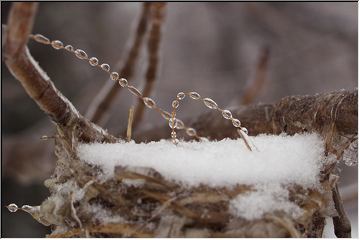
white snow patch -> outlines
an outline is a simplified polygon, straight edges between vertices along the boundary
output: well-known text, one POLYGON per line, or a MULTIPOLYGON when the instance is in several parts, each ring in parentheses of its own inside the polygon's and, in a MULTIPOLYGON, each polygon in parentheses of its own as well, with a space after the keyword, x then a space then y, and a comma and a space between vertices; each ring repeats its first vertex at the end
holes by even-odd
POLYGON ((123 217, 117 215, 113 215, 112 212, 106 209, 105 209, 100 205, 95 204, 89 206, 89 213, 90 211, 93 215, 93 220, 96 221, 96 220, 103 224, 114 223, 122 223, 126 221, 122 218, 123 217))
POLYGON ((181 142, 176 146, 168 140, 147 143, 123 142, 112 144, 103 144, 99 143, 78 145, 78 155, 80 159, 90 164, 100 166, 104 172, 105 176, 109 178, 113 176, 115 166, 140 167, 146 167, 153 168, 166 178, 190 186, 197 186, 202 183, 214 187, 225 186, 229 187, 238 184, 265 184, 269 183, 278 184, 297 184, 307 187, 315 187, 318 183, 318 175, 322 165, 325 161, 323 143, 322 139, 316 133, 290 136, 284 135, 277 136, 271 135, 261 135, 254 137, 250 137, 259 150, 251 152, 245 146, 242 139, 233 140, 229 139, 218 141, 194 142, 181 142))
POLYGON ((242 217, 248 220, 258 219, 262 218, 264 214, 277 211, 282 211, 288 214, 293 218, 297 218, 301 216, 303 210, 294 203, 289 200, 289 193, 287 189, 278 184, 265 184, 256 186, 255 191, 250 192, 243 194, 239 194, 237 197, 230 201, 230 211, 233 215, 237 216, 242 217))

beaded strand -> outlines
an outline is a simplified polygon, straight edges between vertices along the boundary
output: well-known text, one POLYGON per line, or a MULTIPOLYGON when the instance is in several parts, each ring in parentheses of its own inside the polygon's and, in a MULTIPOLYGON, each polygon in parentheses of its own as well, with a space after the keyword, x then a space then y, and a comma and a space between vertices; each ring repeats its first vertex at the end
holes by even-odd
POLYGON ((120 78, 119 73, 110 71, 111 69, 110 65, 106 63, 99 63, 99 60, 95 57, 89 57, 85 51, 80 49, 76 49, 71 45, 64 45, 62 41, 56 40, 52 41, 48 38, 40 34, 30 34, 30 38, 39 43, 46 45, 51 45, 54 49, 59 50, 64 49, 69 52, 74 54, 79 59, 88 62, 91 66, 99 68, 109 74, 111 80, 117 81, 120 86, 128 89, 128 91, 136 97, 142 100, 147 108, 156 110, 164 119, 168 121, 171 129, 171 137, 174 144, 179 142, 175 129, 181 130, 185 130, 186 134, 190 137, 198 139, 201 139, 194 128, 188 127, 181 120, 176 117, 176 110, 179 106, 180 102, 187 96, 194 100, 201 100, 208 108, 219 111, 226 120, 231 120, 234 127, 236 128, 240 135, 244 140, 247 147, 252 150, 246 140, 248 132, 246 128, 242 127, 240 120, 233 118, 232 113, 228 110, 224 110, 218 107, 217 103, 213 100, 209 98, 203 98, 196 92, 179 92, 175 100, 172 101, 172 113, 170 113, 157 106, 156 102, 151 98, 143 96, 141 92, 136 87, 129 85, 127 79, 123 78, 120 78))
MULTIPOLYGON (((241 127, 241 123, 239 119, 233 117, 231 112, 228 110, 221 109, 215 101, 210 98, 202 98, 199 93, 195 92, 179 92, 176 97, 176 99, 172 101, 172 116, 169 122, 169 125, 171 129, 171 137, 174 144, 176 144, 179 142, 175 129, 177 128, 178 120, 174 117, 176 117, 176 111, 179 107, 181 101, 185 99, 187 95, 191 100, 202 101, 206 107, 210 109, 219 111, 224 119, 231 121, 233 126, 237 129, 239 134, 244 140, 247 147, 252 151, 251 145, 248 141, 250 140, 247 137, 248 131, 245 127, 241 127)), ((196 130, 192 128, 187 128, 186 132, 189 136, 193 136, 196 134, 196 130)))
MULTIPOLYGON (((74 54, 77 58, 84 61, 88 61, 89 64, 94 67, 98 67, 109 74, 111 80, 118 81, 119 86, 124 87, 128 89, 128 91, 136 97, 142 100, 147 108, 156 110, 165 120, 170 121, 171 117, 171 114, 163 109, 157 106, 156 102, 151 98, 142 96, 142 94, 135 86, 129 85, 127 79, 123 78, 120 78, 119 73, 110 71, 110 65, 106 63, 100 64, 98 59, 95 57, 88 57, 87 53, 83 50, 79 49, 75 49, 72 45, 64 45, 62 41, 56 40, 51 41, 50 39, 40 34, 30 34, 30 38, 39 43, 46 45, 51 45, 54 49, 59 50, 64 49, 69 52, 74 54)), ((188 127, 179 119, 177 119, 177 130, 184 130, 187 132, 192 132, 193 128, 188 127)), ((201 138, 196 134, 187 134, 191 137, 198 139, 201 138)))

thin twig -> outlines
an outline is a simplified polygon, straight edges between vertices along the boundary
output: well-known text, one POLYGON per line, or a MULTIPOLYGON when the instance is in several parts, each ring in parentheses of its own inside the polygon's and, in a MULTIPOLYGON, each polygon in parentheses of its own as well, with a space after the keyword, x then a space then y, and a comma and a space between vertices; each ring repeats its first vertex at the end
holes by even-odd
POLYGON ((132 128, 134 113, 134 107, 132 106, 129 110, 128 118, 127 133, 127 141, 130 142, 131 140, 132 132, 132 128))
MULTIPOLYGON (((119 69, 119 75, 131 81, 133 74, 143 40, 148 27, 148 22, 149 14, 151 3, 143 3, 143 7, 140 16, 136 29, 134 37, 129 39, 129 43, 126 45, 130 46, 129 51, 126 52, 127 56, 125 61, 122 66, 119 62, 120 66, 116 68, 119 69)), ((106 112, 115 99, 121 88, 118 84, 114 84, 114 82, 109 79, 105 84, 99 93, 90 104, 85 116, 95 123, 99 123, 103 118, 106 112)))
MULTIPOLYGON (((151 28, 149 34, 147 45, 148 57, 148 67, 146 73, 146 79, 145 85, 143 91, 143 96, 149 97, 152 91, 156 77, 158 69, 159 61, 159 53, 161 38, 161 29, 164 21, 165 15, 165 11, 166 3, 162 2, 163 3, 153 3, 151 10, 151 24, 150 22, 151 28)), ((133 127, 134 132, 143 118, 145 105, 144 105, 143 101, 139 100, 137 105, 135 109, 133 127)))
POLYGON ((338 215, 338 216, 333 217, 334 231, 336 236, 340 238, 351 238, 351 225, 349 220, 344 209, 342 201, 339 192, 337 184, 333 189, 332 192, 333 199, 336 211, 337 211, 338 215))
POLYGON ((258 62, 256 68, 255 76, 254 78, 245 89, 243 97, 241 99, 240 103, 244 105, 247 105, 253 102, 254 100, 259 94, 261 90, 264 85, 266 78, 266 74, 268 69, 268 65, 270 53, 270 51, 268 47, 264 47, 261 51, 258 62))

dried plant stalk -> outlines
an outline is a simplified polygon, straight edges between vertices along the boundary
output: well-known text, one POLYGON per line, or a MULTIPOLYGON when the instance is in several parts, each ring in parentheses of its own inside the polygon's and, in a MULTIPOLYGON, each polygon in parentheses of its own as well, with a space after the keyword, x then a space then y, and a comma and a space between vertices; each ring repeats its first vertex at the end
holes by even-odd
POLYGON ((134 109, 132 106, 129 110, 128 118, 127 133, 127 140, 128 142, 131 141, 132 131, 133 118, 134 114, 134 109))

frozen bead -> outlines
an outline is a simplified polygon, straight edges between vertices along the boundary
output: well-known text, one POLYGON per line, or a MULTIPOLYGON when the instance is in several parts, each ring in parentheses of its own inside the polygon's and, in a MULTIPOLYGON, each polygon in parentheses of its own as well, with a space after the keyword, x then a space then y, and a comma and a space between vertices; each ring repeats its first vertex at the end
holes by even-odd
POLYGON ((196 130, 193 128, 188 128, 186 129, 186 133, 188 136, 192 136, 191 137, 196 135, 196 130))
POLYGON ((58 40, 55 40, 51 42, 51 44, 53 48, 58 50, 63 48, 64 46, 62 42, 58 40))
POLYGON ((241 125, 241 124, 240 120, 233 118, 232 121, 233 126, 238 127, 242 126, 241 125))
POLYGON ((175 138, 176 139, 172 139, 172 141, 176 146, 179 142, 179 140, 175 138))
POLYGON ((70 52, 73 52, 74 51, 74 47, 71 45, 67 45, 63 48, 66 48, 64 49, 70 52))
POLYGON ((99 62, 97 58, 95 57, 91 57, 89 60, 89 64, 92 66, 97 66, 99 62))
POLYGON ((174 138, 176 138, 177 135, 175 131, 172 131, 171 133, 171 137, 174 138))
POLYGON ((123 78, 122 77, 119 81, 119 85, 122 87, 124 87, 128 86, 128 82, 127 79, 123 78))
POLYGON ((201 95, 196 92, 190 92, 189 94, 190 98, 194 99, 195 100, 201 99, 199 98, 202 96, 199 96, 201 95))
POLYGON ((222 116, 226 119, 231 119, 232 117, 232 113, 228 110, 223 110, 222 112, 222 116))
POLYGON ((155 101, 153 99, 146 97, 144 97, 143 100, 144 104, 149 108, 150 108, 150 109, 155 107, 156 105, 155 101))
POLYGON ((112 72, 110 75, 111 80, 115 81, 119 79, 119 74, 116 72, 112 72))
POLYGON ((12 203, 10 204, 7 206, 6 206, 10 212, 16 212, 18 210, 18 206, 16 204, 12 203))
POLYGON ((142 95, 140 91, 136 88, 134 86, 130 85, 131 86, 128 86, 129 91, 134 95, 138 97, 142 97, 142 95))
POLYGON ((107 72, 111 71, 110 70, 110 68, 109 64, 104 63, 99 66, 103 69, 101 70, 103 70, 107 72))
POLYGON ((177 128, 177 124, 178 122, 176 118, 169 118, 169 127, 172 128, 177 128))
POLYGON ((178 108, 179 106, 179 101, 178 100, 174 100, 172 103, 172 107, 174 108, 178 108))
POLYGON ((179 130, 184 128, 185 126, 185 125, 182 120, 178 119, 176 119, 177 123, 176 126, 177 124, 176 128, 179 129, 179 130))
POLYGON ((79 49, 75 50, 75 52, 76 57, 78 57, 80 59, 87 59, 88 57, 85 51, 81 50, 82 49, 79 49))
POLYGON ((34 40, 40 43, 45 44, 50 44, 50 40, 46 37, 40 34, 35 34, 33 37, 34 40))
POLYGON ((172 116, 169 112, 162 110, 161 111, 161 116, 165 119, 167 120, 171 118, 172 116))
POLYGON ((34 207, 28 205, 24 205, 20 208, 24 211, 26 212, 30 212, 35 209, 34 208, 34 207))
POLYGON ((248 135, 248 131, 247 128, 243 127, 241 129, 244 133, 248 135))
POLYGON ((217 106, 216 102, 209 98, 204 98, 203 101, 206 106, 211 109, 217 109, 218 105, 217 106))
POLYGON ((186 96, 184 92, 179 92, 177 95, 177 99, 179 100, 183 100, 185 97, 186 96))

